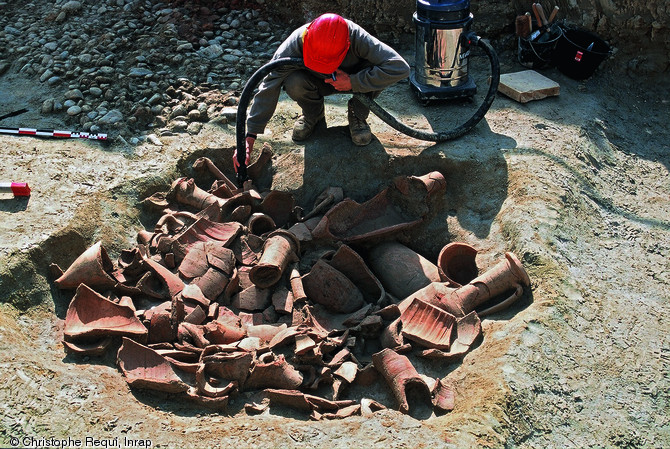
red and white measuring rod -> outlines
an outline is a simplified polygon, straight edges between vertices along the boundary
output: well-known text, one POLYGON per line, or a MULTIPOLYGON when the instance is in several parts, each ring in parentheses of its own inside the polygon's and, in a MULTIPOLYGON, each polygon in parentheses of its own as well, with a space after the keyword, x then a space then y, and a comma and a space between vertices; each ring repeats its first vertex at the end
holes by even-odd
POLYGON ((0 182, 0 193, 11 193, 15 196, 30 196, 31 193, 29 185, 27 183, 7 182, 0 182))
POLYGON ((0 133, 20 135, 28 135, 44 137, 69 138, 82 138, 94 140, 107 140, 107 134, 95 134, 84 132, 79 132, 56 130, 48 130, 28 128, 6 128, 0 127, 0 133))

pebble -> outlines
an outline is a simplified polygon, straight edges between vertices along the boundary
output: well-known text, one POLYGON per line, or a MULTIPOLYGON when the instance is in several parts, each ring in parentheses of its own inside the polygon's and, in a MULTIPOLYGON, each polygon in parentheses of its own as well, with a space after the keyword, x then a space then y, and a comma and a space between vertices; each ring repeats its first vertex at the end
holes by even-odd
POLYGON ((74 116, 78 115, 82 112, 82 108, 76 105, 72 106, 67 109, 67 114, 70 116, 74 116))
POLYGON ((107 125, 114 124, 123 120, 123 115, 121 111, 114 109, 105 114, 101 119, 100 117, 99 123, 102 125, 107 125))

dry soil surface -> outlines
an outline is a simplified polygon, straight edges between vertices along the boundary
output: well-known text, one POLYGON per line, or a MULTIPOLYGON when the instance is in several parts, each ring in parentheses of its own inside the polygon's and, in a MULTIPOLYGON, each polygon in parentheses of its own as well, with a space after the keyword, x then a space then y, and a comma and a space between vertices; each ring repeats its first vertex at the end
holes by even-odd
MULTIPOLYGON (((561 84, 560 96, 521 105, 499 94, 483 122, 460 140, 436 144, 407 138, 373 116, 370 120, 376 138, 365 148, 351 146, 346 130, 345 94, 327 100, 328 128, 301 146, 290 141, 291 126, 299 111, 284 97, 262 141, 273 144, 272 176, 260 181, 261 187, 291 191, 306 209, 326 186, 343 186, 346 195, 360 202, 370 198, 397 175, 421 175, 438 169, 448 181, 447 193, 432 204, 428 221, 404 239, 433 262, 443 244, 463 240, 479 249, 478 264, 482 270, 496 262, 506 250, 517 253, 532 279, 532 289, 513 308, 483 320, 483 341, 460 362, 429 367, 450 382, 456 390, 456 409, 445 415, 415 419, 392 410, 335 421, 313 421, 289 410, 249 417, 243 412, 244 397, 232 402, 229 414, 215 413, 172 401, 169 396, 130 390, 115 365, 113 354, 101 359, 66 356, 61 345, 63 319, 71 293, 53 289, 49 263, 65 267, 90 244, 101 239, 113 259, 122 249, 132 247, 138 230, 154 226, 139 202, 180 176, 195 176, 190 165, 198 156, 209 156, 230 176, 235 126, 222 120, 205 125, 200 133, 160 137, 162 146, 147 142, 135 147, 114 139, 108 143, 0 135, 0 181, 29 182, 33 193, 29 199, 1 198, 0 208, 0 446, 28 445, 39 439, 97 439, 121 446, 145 438, 155 447, 622 447, 670 447, 670 337, 670 179, 669 82, 641 79, 617 73, 609 60, 589 81, 573 81, 553 69, 542 72, 561 84)), ((421 107, 403 82, 385 92, 378 101, 408 125, 444 129, 471 113, 478 102, 421 107)), ((47 97, 29 80, 6 76, 0 79, 0 90, 12 93, 14 104, 1 106, 0 115, 47 97)), ((41 117, 26 115, 3 121, 3 126, 25 126, 41 117)), ((368 394, 392 407, 387 391, 351 392, 353 398, 368 394)), ((502 54, 503 73, 521 70, 511 54, 502 54)), ((212 179, 197 178, 204 188, 212 179)))

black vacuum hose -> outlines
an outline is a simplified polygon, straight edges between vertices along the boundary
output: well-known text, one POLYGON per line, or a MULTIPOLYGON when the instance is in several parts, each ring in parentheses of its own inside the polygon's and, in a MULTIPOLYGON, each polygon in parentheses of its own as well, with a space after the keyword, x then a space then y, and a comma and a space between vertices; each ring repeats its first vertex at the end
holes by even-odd
MULTIPOLYGON (((411 137, 421 140, 437 142, 442 142, 455 139, 470 131, 485 115, 493 101, 498 88, 500 77, 499 60, 491 44, 473 33, 469 37, 472 42, 483 49, 489 58, 491 66, 491 79, 487 94, 483 102, 475 113, 463 124, 449 131, 433 133, 414 129, 400 122, 369 97, 357 93, 353 95, 383 121, 398 131, 411 137)), ((302 58, 281 58, 271 61, 258 69, 247 82, 241 94, 237 110, 236 131, 237 160, 239 164, 237 175, 238 185, 242 186, 242 183, 248 179, 246 163, 246 128, 247 110, 253 96, 254 90, 264 77, 278 67, 292 65, 304 67, 302 58)))

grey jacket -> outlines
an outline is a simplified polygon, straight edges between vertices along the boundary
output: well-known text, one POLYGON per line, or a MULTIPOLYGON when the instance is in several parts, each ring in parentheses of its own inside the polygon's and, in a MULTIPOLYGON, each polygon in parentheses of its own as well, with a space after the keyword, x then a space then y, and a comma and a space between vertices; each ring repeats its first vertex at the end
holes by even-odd
MULTIPOLYGON (((380 41, 352 21, 346 19, 349 29, 351 45, 339 69, 350 75, 353 92, 361 93, 379 91, 409 76, 410 70, 408 63, 394 50, 389 46, 380 41)), ((279 68, 267 75, 261 83, 251 105, 247 120, 247 132, 254 134, 260 134, 264 132, 265 128, 275 111, 284 80, 290 73, 299 69, 292 66, 279 68)), ((285 57, 302 58, 302 35, 308 23, 296 30, 282 43, 273 56, 272 60, 285 57)), ((325 79, 329 76, 311 71, 313 75, 325 79)))

